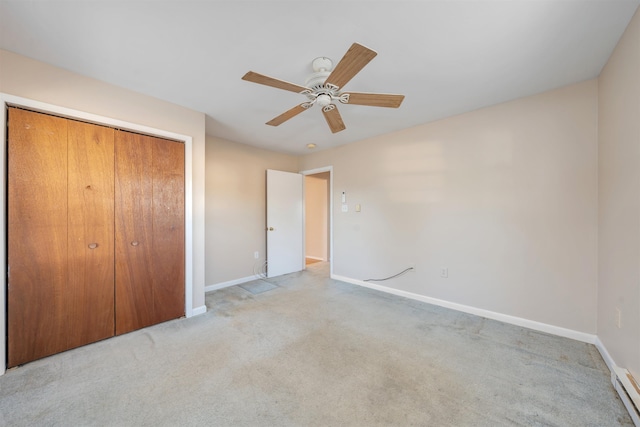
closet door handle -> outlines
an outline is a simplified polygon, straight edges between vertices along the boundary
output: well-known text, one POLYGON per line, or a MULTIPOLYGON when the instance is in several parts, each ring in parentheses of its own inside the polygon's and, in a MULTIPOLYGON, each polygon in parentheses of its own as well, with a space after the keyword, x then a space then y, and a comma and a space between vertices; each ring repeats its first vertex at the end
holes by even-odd
POLYGON ((98 247, 98 244, 96 243, 90 243, 88 246, 89 249, 94 249, 98 247))
POLYGON ((139 242, 137 241, 132 241, 131 244, 133 246, 138 246, 139 242))

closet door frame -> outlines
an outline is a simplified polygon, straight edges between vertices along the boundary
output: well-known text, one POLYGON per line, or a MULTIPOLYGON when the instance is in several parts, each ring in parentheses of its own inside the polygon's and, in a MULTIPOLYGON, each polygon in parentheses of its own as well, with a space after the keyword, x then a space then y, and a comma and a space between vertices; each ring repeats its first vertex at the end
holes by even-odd
MULTIPOLYGON (((6 139, 7 107, 16 107, 66 118, 78 120, 119 129, 177 141, 184 143, 185 155, 185 210, 184 214, 185 246, 185 281, 184 285, 185 295, 185 314, 187 318, 200 313, 195 313, 191 303, 193 299, 193 234, 192 219, 193 215, 192 174, 192 151, 193 141, 192 137, 172 132, 80 111, 41 102, 21 97, 0 93, 0 105, 3 109, 0 113, 0 163, 1 167, 0 182, 0 218, 2 225, 0 229, 0 258, 6 269, 6 199, 7 195, 6 184, 7 173, 6 168, 6 139)), ((1 274, 0 281, 0 376, 6 371, 6 334, 7 330, 6 319, 7 302, 6 297, 6 274, 1 274)))

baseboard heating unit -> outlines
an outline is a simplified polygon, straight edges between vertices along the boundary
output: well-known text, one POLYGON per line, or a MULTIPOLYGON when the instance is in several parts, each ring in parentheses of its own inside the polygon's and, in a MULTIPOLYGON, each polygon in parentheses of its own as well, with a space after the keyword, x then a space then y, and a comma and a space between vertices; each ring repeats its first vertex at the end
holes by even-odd
POLYGON ((611 379, 614 387, 618 393, 622 401, 629 412, 636 427, 640 427, 640 386, 629 372, 625 369, 616 367, 612 370, 611 379))

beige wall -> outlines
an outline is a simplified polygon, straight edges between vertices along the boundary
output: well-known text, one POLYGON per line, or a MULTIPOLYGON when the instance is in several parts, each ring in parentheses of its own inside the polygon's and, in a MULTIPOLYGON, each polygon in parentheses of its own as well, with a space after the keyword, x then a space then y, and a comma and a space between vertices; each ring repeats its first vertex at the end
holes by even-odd
POLYGON ((635 378, 640 378, 640 10, 635 15, 600 76, 599 82, 599 274, 598 335, 616 364, 631 371, 635 378), (621 328, 617 328, 616 309, 622 310, 621 328))
POLYGON ((328 261, 328 199, 329 177, 327 173, 316 175, 305 176, 305 256, 328 261))
POLYGON ((597 263, 597 82, 593 80, 568 87, 302 157, 299 164, 302 170, 333 165, 334 235, 333 269, 335 274, 354 279, 387 277, 415 264, 417 271, 380 284, 404 291, 591 334, 596 334, 597 263), (346 190, 349 212, 340 212, 340 194, 346 190), (440 268, 448 268, 448 278, 440 278, 440 268), (354 212, 354 204, 361 204, 362 212, 354 212))
POLYGON ((265 261, 266 241, 265 223, 266 207, 266 168, 292 172, 298 172, 297 157, 260 149, 207 136, 206 159, 206 197, 207 201, 206 214, 206 284, 210 286, 253 276, 255 271, 265 261), (254 251, 259 251, 259 260, 254 259, 254 251))
POLYGON ((192 176, 187 178, 193 186, 193 213, 192 217, 193 237, 193 295, 192 308, 200 308, 204 307, 204 187, 205 171, 204 167, 205 123, 204 114, 83 76, 0 49, 0 92, 45 103, 184 135, 191 136, 193 140, 192 176))

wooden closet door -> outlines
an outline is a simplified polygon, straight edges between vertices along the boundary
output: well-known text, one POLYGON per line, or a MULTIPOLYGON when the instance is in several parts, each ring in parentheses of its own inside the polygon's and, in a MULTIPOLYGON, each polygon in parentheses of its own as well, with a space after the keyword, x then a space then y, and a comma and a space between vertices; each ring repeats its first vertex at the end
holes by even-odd
POLYGON ((121 334, 184 315, 184 145, 172 141, 121 131, 116 133, 116 334, 121 334))
POLYGON ((68 127, 69 132, 68 145, 68 250, 69 288, 77 290, 69 295, 69 304, 66 313, 68 325, 67 332, 68 348, 75 347, 113 336, 115 332, 114 305, 114 135, 114 129, 70 120, 68 127))
POLYGON ((116 279, 116 335, 148 326, 154 324, 153 293, 153 258, 152 248, 153 240, 152 217, 153 186, 152 171, 153 145, 149 137, 127 132, 117 131, 115 140, 116 165, 115 169, 116 221, 115 235, 116 251, 115 275, 116 279))
POLYGON ((68 289, 67 248, 67 120, 37 113, 11 108, 8 121, 8 242, 8 303, 7 312, 8 366, 11 367, 67 349, 66 320, 67 295, 75 289, 68 289))
POLYGON ((113 260, 113 130, 38 113, 11 108, 9 114, 8 162, 8 263, 10 272, 8 290, 8 366, 14 366, 114 335, 113 295, 114 291, 113 260))
POLYGON ((154 300, 155 322, 157 323, 183 316, 185 312, 184 289, 185 260, 184 221, 184 144, 154 137, 153 142, 153 220, 154 300))

